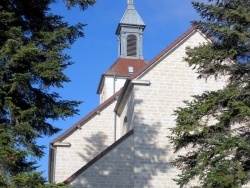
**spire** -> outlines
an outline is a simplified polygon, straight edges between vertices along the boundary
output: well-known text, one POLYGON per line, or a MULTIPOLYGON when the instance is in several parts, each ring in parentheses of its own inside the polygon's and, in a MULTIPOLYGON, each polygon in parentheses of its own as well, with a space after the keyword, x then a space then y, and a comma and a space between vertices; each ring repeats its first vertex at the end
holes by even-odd
POLYGON ((127 0, 127 7, 125 12, 117 28, 116 33, 119 37, 119 57, 126 58, 130 58, 143 59, 142 50, 142 41, 143 33, 145 26, 145 24, 140 16, 136 10, 134 6, 134 0, 127 0))
POLYGON ((120 22, 120 24, 130 24, 142 26, 145 26, 145 24, 140 16, 136 10, 134 6, 134 1, 132 0, 127 0, 127 4, 128 4, 127 8, 120 22))

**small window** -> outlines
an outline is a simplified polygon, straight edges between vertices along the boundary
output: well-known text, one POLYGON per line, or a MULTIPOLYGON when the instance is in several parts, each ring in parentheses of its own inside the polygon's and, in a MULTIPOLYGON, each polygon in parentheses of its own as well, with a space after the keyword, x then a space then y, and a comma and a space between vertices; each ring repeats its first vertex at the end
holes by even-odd
POLYGON ((131 66, 129 66, 128 69, 129 74, 133 74, 134 72, 134 68, 131 66))
POLYGON ((127 38, 127 56, 129 56, 136 57, 137 55, 137 37, 134 35, 128 35, 127 38))
POLYGON ((127 117, 126 115, 123 122, 123 131, 122 129, 123 134, 126 134, 128 131, 128 124, 127 120, 128 122, 127 117))

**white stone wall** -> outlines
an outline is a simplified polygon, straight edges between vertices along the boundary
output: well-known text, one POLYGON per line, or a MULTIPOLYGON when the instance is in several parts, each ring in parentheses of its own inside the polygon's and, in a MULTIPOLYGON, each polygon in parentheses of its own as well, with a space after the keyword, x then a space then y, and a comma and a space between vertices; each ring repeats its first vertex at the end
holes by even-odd
POLYGON ((119 130, 119 132, 118 130, 120 136, 122 136, 132 129, 133 129, 134 125, 133 127, 133 121, 132 123, 134 112, 134 105, 135 107, 134 100, 134 91, 131 92, 133 93, 131 93, 129 98, 123 110, 123 112, 120 117, 119 130), (127 122, 125 124, 125 120, 126 118, 127 122))
POLYGON ((187 46, 192 47, 200 43, 206 42, 206 40, 197 32, 187 39, 153 68, 140 79, 145 80, 149 80, 152 84, 149 86, 135 86, 133 96, 134 94, 134 112, 132 116, 132 123, 134 126, 134 185, 135 188, 151 187, 160 188, 173 188, 178 187, 172 179, 175 178, 179 171, 171 166, 170 163, 175 157, 173 153, 172 146, 167 138, 170 134, 169 128, 175 126, 175 116, 173 115, 174 111, 177 107, 183 106, 183 100, 191 100, 191 95, 200 94, 205 90, 216 90, 222 88, 225 83, 222 80, 218 81, 211 79, 206 82, 205 80, 197 80, 197 76, 194 72, 183 59, 185 55, 185 50, 187 46))
POLYGON ((76 188, 132 188, 133 186, 133 135, 131 135, 104 156, 98 160, 95 164, 91 166, 77 177, 70 185, 76 188))
MULTIPOLYGON (((69 177, 88 162, 114 142, 114 113, 113 111, 116 101, 115 101, 105 109, 102 112, 101 110, 99 115, 97 114, 90 120, 86 123, 79 129, 62 141, 71 143, 71 147, 57 147, 56 150, 55 178, 55 182, 61 182, 65 180, 69 177)), ((119 118, 117 121, 119 122, 119 118)))
POLYGON ((115 93, 120 90, 123 86, 126 80, 125 78, 120 78, 109 76, 105 76, 104 79, 104 83, 100 96, 100 103, 102 103, 112 96, 115 93))

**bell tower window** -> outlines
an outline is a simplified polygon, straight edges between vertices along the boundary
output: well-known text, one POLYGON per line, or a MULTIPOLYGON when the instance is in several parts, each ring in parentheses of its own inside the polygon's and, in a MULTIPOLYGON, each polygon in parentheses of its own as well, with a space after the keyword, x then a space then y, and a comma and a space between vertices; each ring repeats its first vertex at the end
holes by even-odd
POLYGON ((127 36, 127 56, 136 57, 137 55, 137 37, 135 35, 131 34, 127 36))

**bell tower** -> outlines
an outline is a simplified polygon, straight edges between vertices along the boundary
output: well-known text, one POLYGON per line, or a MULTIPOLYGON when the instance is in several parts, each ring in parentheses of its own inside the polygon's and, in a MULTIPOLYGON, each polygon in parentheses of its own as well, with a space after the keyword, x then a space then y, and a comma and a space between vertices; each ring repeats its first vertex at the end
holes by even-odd
POLYGON ((116 31, 116 35, 118 35, 119 42, 118 51, 118 56, 121 58, 142 59, 143 59, 143 51, 142 47, 143 39, 143 32, 145 28, 145 24, 136 10, 134 6, 134 1, 132 0, 128 0, 127 3, 127 7, 125 12, 118 26, 116 31))
POLYGON ((112 95, 123 87, 126 80, 128 78, 143 68, 147 63, 143 57, 142 45, 143 39, 143 32, 145 28, 145 24, 139 15, 134 6, 134 0, 127 0, 127 7, 125 12, 116 30, 116 35, 118 35, 119 42, 118 51, 118 59, 114 63, 102 76, 98 87, 97 92, 100 96, 100 103, 105 101, 112 96, 112 95))

